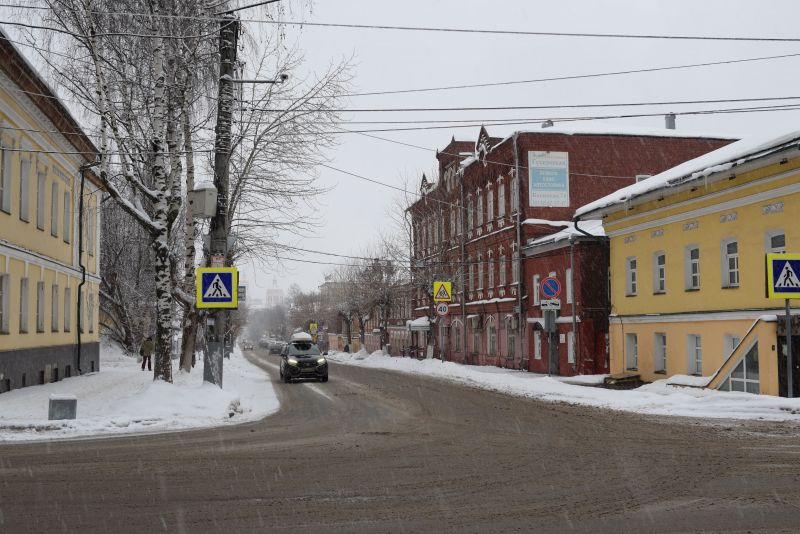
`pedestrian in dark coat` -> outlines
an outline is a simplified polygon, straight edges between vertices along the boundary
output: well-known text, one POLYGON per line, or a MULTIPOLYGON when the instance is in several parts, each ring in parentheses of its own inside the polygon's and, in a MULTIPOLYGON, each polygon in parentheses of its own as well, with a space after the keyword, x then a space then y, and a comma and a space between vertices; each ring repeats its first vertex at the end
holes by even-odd
POLYGON ((142 344, 140 350, 140 354, 142 357, 142 371, 145 371, 145 364, 148 370, 152 370, 152 355, 154 351, 154 344, 152 338, 152 336, 148 336, 146 340, 142 344))

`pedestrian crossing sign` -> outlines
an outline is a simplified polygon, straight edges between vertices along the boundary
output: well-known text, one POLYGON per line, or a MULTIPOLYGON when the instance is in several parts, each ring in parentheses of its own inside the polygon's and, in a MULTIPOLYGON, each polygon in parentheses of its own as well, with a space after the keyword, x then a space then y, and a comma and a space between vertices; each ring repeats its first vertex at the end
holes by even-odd
POLYGON ((433 284, 433 288, 434 302, 452 302, 452 286, 451 282, 435 281, 433 284))
POLYGON ((234 267, 213 267, 196 269, 196 308, 229 308, 234 309, 238 307, 238 270, 234 267))
POLYGON ((767 289, 769 298, 787 299, 800 298, 800 254, 767 254, 767 289))

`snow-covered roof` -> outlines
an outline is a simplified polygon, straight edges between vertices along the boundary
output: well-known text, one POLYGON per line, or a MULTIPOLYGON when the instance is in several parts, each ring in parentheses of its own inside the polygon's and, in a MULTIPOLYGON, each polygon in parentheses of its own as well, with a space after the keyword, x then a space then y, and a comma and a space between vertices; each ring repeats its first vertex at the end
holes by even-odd
POLYGON ((601 220, 589 220, 587 221, 581 221, 578 225, 581 231, 577 230, 574 223, 570 222, 564 224, 566 228, 554 233, 537 238, 528 241, 527 246, 534 246, 549 243, 554 243, 567 240, 574 236, 579 237, 585 237, 585 233, 598 237, 606 236, 601 220))
MULTIPOLYGON (((489 152, 513 138, 514 135, 533 134, 543 134, 550 135, 554 134, 571 135, 604 135, 679 138, 701 138, 738 140, 742 136, 734 136, 729 134, 660 128, 653 128, 611 123, 586 123, 571 125, 559 125, 552 127, 517 131, 490 147, 489 152)), ((479 159, 473 155, 462 161, 458 170, 463 170, 479 159)))
POLYGON ((430 326, 430 320, 428 316, 423 316, 406 322, 408 329, 414 331, 425 331, 429 330, 430 326))
POLYGON ((726 171, 733 167, 764 156, 797 143, 800 139, 800 131, 796 130, 778 136, 774 134, 748 137, 693 159, 639 182, 626 187, 581 207, 575 212, 575 218, 590 214, 594 217, 600 217, 603 210, 651 192, 681 184, 690 181, 703 178, 715 173, 726 171))

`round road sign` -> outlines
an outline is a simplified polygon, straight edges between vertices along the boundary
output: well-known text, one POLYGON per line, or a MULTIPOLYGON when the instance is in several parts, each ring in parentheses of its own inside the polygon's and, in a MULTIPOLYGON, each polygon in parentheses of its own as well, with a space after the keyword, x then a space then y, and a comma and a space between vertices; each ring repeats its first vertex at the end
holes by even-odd
POLYGON ((445 316, 448 314, 449 310, 449 306, 445 303, 438 303, 436 307, 436 313, 440 316, 445 316))
POLYGON ((550 299, 558 298, 561 290, 561 286, 557 279, 553 277, 548 277, 542 282, 541 287, 541 293, 545 298, 550 299))

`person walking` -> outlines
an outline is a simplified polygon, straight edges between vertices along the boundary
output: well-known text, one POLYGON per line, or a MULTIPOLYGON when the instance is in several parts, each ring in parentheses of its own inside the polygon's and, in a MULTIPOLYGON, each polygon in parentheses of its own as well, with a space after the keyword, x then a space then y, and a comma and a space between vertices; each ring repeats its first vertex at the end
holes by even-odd
POLYGON ((148 336, 142 344, 140 348, 140 354, 142 357, 142 371, 146 370, 145 369, 145 365, 147 365, 147 369, 148 371, 152 370, 152 355, 154 351, 154 344, 152 338, 152 336, 148 336))

